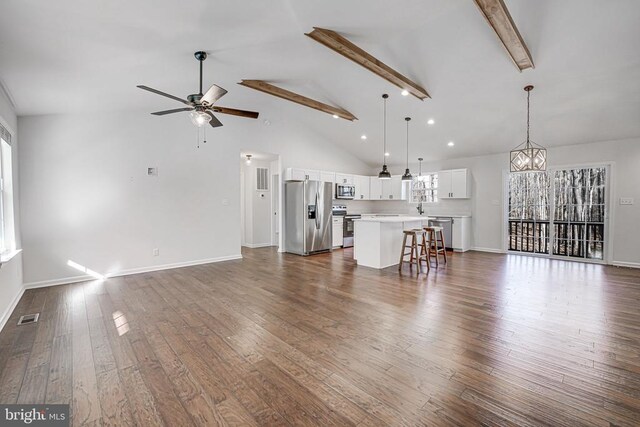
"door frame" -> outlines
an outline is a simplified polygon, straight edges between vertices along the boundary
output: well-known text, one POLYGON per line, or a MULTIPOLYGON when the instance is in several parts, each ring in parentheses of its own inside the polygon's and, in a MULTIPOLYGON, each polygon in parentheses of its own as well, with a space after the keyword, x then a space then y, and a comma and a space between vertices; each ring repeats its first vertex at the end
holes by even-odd
MULTIPOLYGON (((606 161, 602 162, 594 162, 570 164, 557 165, 547 168, 547 173, 553 174, 558 170, 605 167, 606 171, 605 196, 604 246, 602 260, 572 257, 553 254, 553 240, 555 236, 552 218, 555 207, 555 199, 554 194, 550 194, 549 213, 550 218, 549 237, 549 243, 550 253, 546 254, 512 251, 508 249, 509 236, 508 223, 509 214, 508 199, 509 191, 508 184, 509 170, 503 169, 502 180, 503 198, 502 221, 502 239, 503 243, 502 248, 504 253, 508 254, 539 257, 557 260, 561 260, 597 264, 610 265, 613 258, 613 244, 614 224, 611 219, 615 216, 615 166, 615 161, 606 161)), ((555 192, 555 187, 553 181, 553 176, 551 176, 551 189, 555 192)))

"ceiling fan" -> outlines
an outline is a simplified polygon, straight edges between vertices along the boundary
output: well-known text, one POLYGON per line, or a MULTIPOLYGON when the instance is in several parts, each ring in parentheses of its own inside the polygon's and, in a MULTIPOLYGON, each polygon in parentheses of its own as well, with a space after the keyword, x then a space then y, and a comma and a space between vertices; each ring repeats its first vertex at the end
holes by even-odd
POLYGON ((152 88, 142 85, 136 87, 181 102, 189 107, 161 111, 150 113, 159 116, 181 112, 185 112, 189 111, 192 122, 198 127, 202 127, 208 123, 213 127, 219 127, 224 125, 215 117, 213 113, 218 113, 227 114, 256 119, 260 113, 218 106, 213 104, 228 92, 226 90, 214 84, 203 95, 202 88, 203 61, 207 58, 207 53, 203 51, 197 51, 194 55, 199 62, 200 68, 199 93, 188 95, 186 100, 152 88))

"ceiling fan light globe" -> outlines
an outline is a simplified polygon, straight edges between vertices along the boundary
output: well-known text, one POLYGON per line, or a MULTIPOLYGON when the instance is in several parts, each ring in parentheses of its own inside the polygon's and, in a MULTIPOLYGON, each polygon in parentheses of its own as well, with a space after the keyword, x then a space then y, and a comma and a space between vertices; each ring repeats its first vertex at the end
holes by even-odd
POLYGON ((198 127, 201 127, 209 123, 212 119, 210 115, 204 112, 200 111, 193 111, 189 113, 191 120, 194 125, 198 127))

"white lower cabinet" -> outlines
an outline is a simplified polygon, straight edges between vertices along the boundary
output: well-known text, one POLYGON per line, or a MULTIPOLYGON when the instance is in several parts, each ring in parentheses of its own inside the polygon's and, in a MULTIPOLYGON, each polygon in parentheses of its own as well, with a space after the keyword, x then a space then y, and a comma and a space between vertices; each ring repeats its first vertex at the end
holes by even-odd
POLYGON ((332 222, 332 247, 341 247, 343 244, 343 223, 344 217, 333 217, 332 222))
POLYGON ((452 238, 451 247, 457 252, 464 252, 470 250, 471 246, 471 217, 454 217, 452 227, 452 238))

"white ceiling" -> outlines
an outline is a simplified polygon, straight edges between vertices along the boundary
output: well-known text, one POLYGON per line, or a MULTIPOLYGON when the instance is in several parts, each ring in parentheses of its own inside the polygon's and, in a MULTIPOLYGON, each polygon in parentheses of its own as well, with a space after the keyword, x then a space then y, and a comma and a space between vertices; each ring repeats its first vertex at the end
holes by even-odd
MULTIPOLYGON (((525 129, 525 85, 532 83, 532 139, 548 147, 640 136, 640 2, 636 0, 505 0, 532 54, 537 69, 518 73, 472 0, 322 0, 237 0, 232 2, 205 0, 93 0, 3 0, 0 4, 0 78, 12 96, 19 115, 145 108, 150 112, 181 105, 135 88, 140 83, 183 97, 197 91, 197 65, 192 52, 205 49, 211 56, 205 63, 205 87, 214 82, 230 91, 218 104, 258 111, 275 126, 294 119, 374 165, 382 158, 382 93, 388 92, 388 141, 391 165, 405 162, 405 116, 412 116, 410 158, 422 156, 429 160, 502 152, 523 141, 525 129), (401 90, 303 35, 315 26, 334 29, 426 88, 433 98, 424 101, 399 95, 401 90), (242 79, 265 79, 286 88, 351 111, 360 119, 351 123, 235 84, 242 79), (428 127, 425 121, 433 116, 437 124, 428 127), (364 132, 369 137, 365 143, 359 138, 364 132), (446 146, 449 140, 456 141, 453 149, 446 146)), ((247 119, 220 116, 226 126, 244 126, 247 119)))

